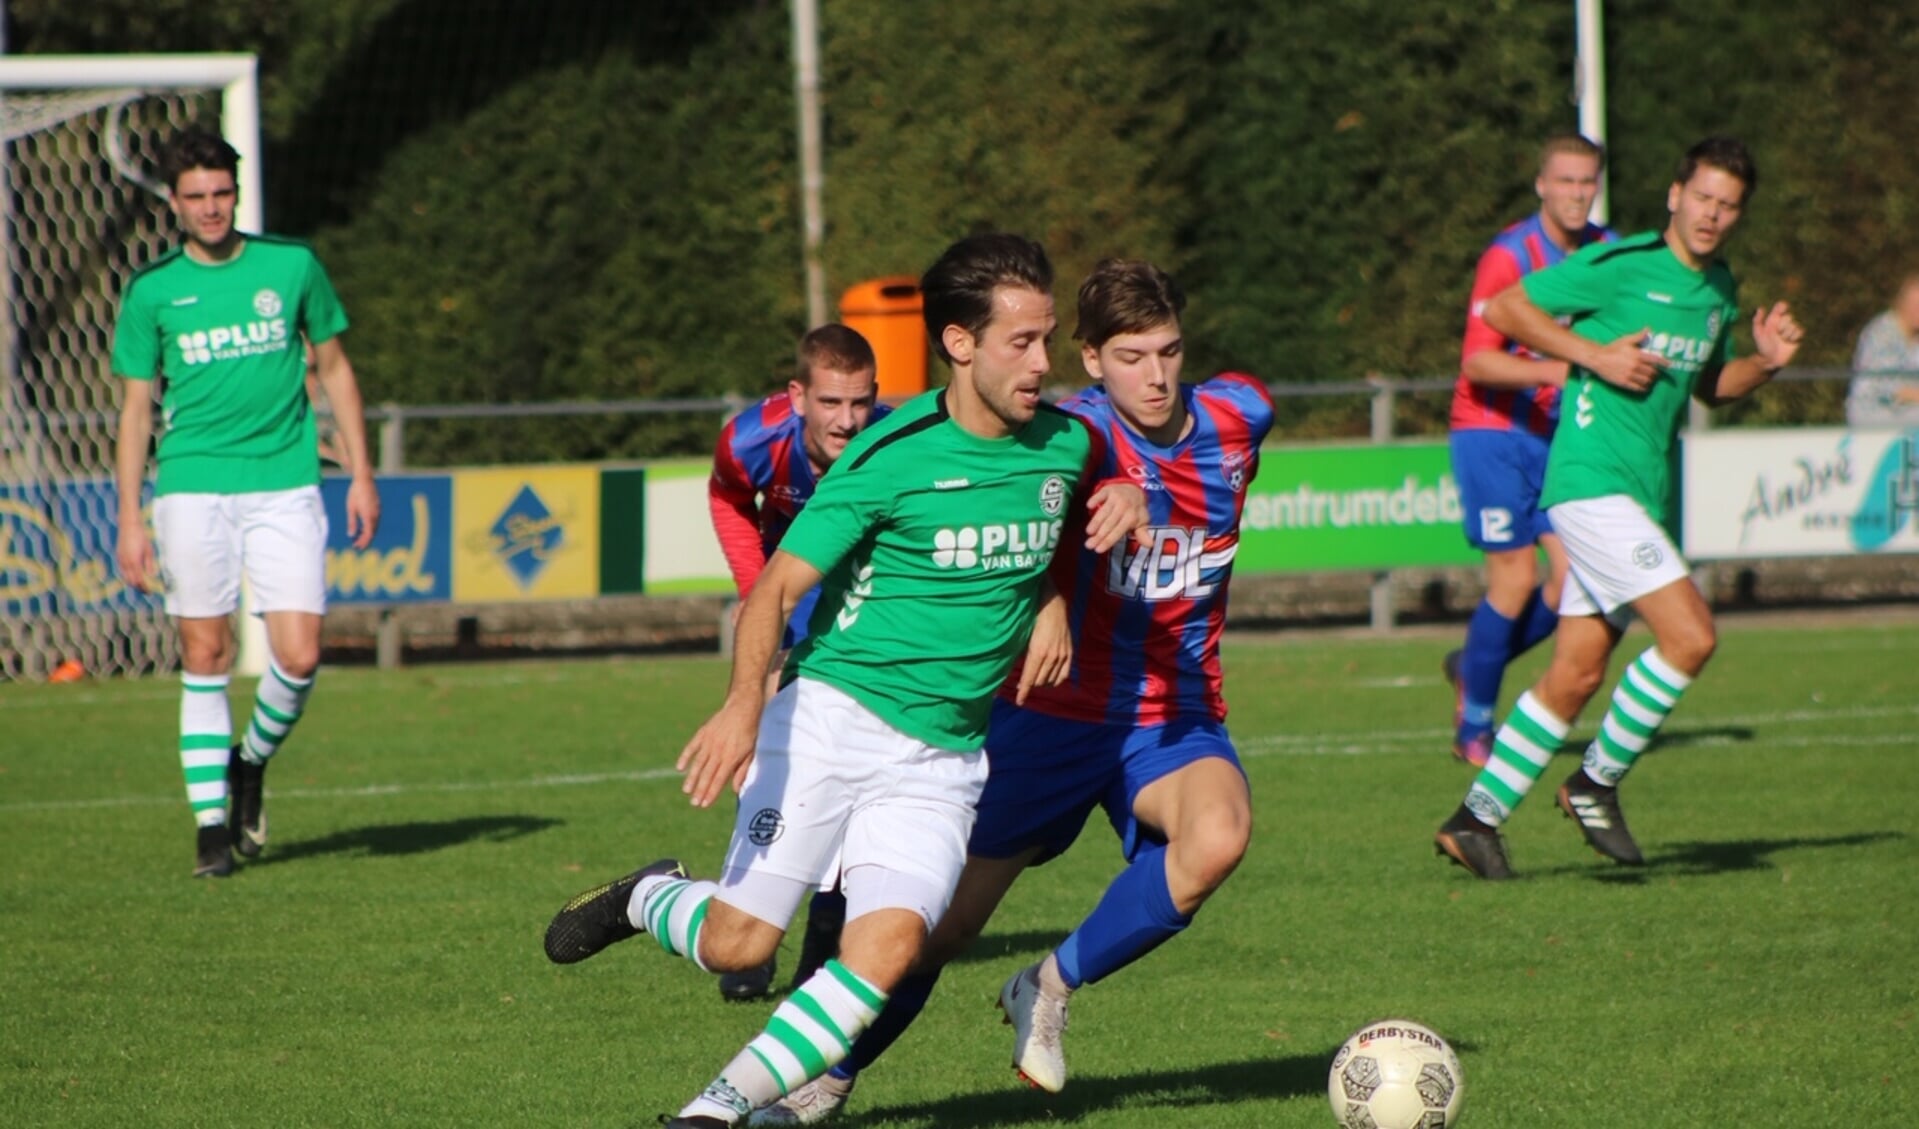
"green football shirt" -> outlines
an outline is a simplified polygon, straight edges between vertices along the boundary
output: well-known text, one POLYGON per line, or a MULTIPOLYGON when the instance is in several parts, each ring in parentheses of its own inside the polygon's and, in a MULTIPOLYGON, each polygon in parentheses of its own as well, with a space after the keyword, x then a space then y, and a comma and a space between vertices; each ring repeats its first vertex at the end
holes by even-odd
POLYGON ((314 420, 306 397, 303 337, 315 343, 325 342, 347 328, 347 318, 321 263, 304 244, 248 234, 238 254, 222 264, 203 264, 177 249, 136 274, 127 286, 116 327, 111 361, 113 374, 134 380, 164 379, 161 401, 165 425, 159 441, 156 493, 234 493, 287 489, 319 483, 320 473, 314 420))
POLYGON ((985 440, 962 429, 946 413, 943 389, 914 398, 854 439, 822 480, 779 546, 823 572, 822 591, 802 642, 788 659, 786 676, 802 675, 840 688, 902 733, 940 748, 969 752, 982 746, 992 698, 1029 638, 1042 576, 1058 546, 1070 505, 1099 442, 1085 425, 1048 406, 1012 437, 985 440))
POLYGON ((1686 415, 1688 400, 1700 376, 1716 373, 1731 357, 1731 330, 1738 311, 1735 280, 1718 259, 1696 272, 1679 261, 1657 231, 1610 243, 1593 244, 1556 265, 1527 275, 1522 281, 1527 297, 1544 312, 1566 320, 1578 334, 1603 344, 1646 328, 1652 333, 1643 347, 1662 356, 1666 367, 1646 392, 1628 392, 1575 365, 1563 393, 1560 420, 1551 447, 1541 502, 1544 506, 1622 493, 1638 501, 1654 519, 1670 529, 1675 513, 1677 432, 1686 415))

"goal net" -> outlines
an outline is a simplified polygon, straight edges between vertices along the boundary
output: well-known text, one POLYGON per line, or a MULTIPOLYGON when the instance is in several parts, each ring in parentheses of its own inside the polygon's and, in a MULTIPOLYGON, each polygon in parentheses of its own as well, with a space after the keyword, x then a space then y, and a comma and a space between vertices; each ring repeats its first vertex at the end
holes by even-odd
POLYGON ((96 676, 170 669, 178 662, 174 636, 158 598, 125 588, 113 558, 117 511, 113 477, 119 392, 109 366, 114 319, 125 280, 178 242, 156 161, 170 135, 191 124, 220 130, 242 155, 239 228, 260 230, 257 93, 252 55, 22 57, 0 59, 0 323, 0 680, 44 680, 68 663, 96 676))

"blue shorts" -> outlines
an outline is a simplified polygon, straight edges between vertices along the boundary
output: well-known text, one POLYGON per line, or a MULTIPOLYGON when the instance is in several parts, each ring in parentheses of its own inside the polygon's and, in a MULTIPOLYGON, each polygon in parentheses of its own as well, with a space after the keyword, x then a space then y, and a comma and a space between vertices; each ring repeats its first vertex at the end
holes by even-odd
POLYGON ((1551 440, 1524 431, 1455 430, 1450 437, 1451 460, 1460 495, 1466 541, 1478 550, 1492 552, 1523 548, 1536 544, 1540 536, 1553 531, 1546 513, 1539 505, 1551 440))
POLYGON ((1051 860, 1072 845, 1095 805, 1104 808, 1129 862, 1144 844, 1164 842, 1163 834, 1141 826, 1132 813, 1136 797, 1147 785, 1199 760, 1214 756, 1241 766, 1224 724, 1210 720, 1185 720, 1146 726, 1072 721, 1026 710, 996 698, 988 728, 989 773, 968 847, 970 855, 996 859, 1011 858, 1037 846, 1041 851, 1034 864, 1051 860))
POLYGON ((788 619, 781 646, 783 650, 790 650, 809 635, 809 621, 819 600, 821 589, 817 584, 800 597, 788 619))

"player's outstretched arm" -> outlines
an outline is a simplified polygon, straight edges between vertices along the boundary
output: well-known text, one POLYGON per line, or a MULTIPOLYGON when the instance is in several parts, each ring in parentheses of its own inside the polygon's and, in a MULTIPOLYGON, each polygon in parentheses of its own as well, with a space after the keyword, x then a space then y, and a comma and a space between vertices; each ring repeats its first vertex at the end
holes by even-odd
POLYGON ((1522 287, 1514 286, 1502 291, 1486 306, 1485 321, 1508 337, 1537 352, 1567 361, 1624 390, 1639 392, 1651 387, 1664 369, 1664 360, 1640 347, 1650 335, 1646 329, 1603 344, 1574 333, 1532 302, 1522 287))
POLYGON ((759 577, 738 616, 731 679, 727 695, 720 709, 697 731, 677 759, 676 768, 686 775, 681 789, 696 807, 709 807, 729 783, 738 789, 754 752, 759 721, 765 698, 765 676, 774 654, 778 651, 785 623, 802 595, 822 581, 819 571, 799 557, 777 550, 759 577))
POLYGON ((1015 699, 1015 705, 1024 705, 1031 689, 1037 686, 1047 687, 1061 685, 1070 673, 1073 645, 1067 603, 1048 576, 1042 576, 1040 597, 1033 630, 1028 642, 1015 699))
POLYGON ((1756 352, 1727 363, 1709 380, 1703 379, 1695 386, 1695 397, 1709 406, 1716 406, 1743 397, 1769 381, 1780 370, 1791 362, 1803 342, 1803 329, 1793 316, 1787 303, 1782 301, 1755 311, 1752 328, 1756 352))
POLYGON ((141 505, 152 426, 152 381, 126 379, 122 382, 123 400, 118 423, 115 478, 118 496, 116 557, 122 576, 132 588, 151 591, 156 577, 157 561, 149 538, 141 505))
POLYGON ((347 532, 356 548, 366 549, 376 533, 380 515, 380 504, 367 442, 363 401, 352 367, 339 336, 313 344, 316 375, 333 410, 339 449, 352 479, 346 499, 347 532))
POLYGON ((1500 348, 1486 348, 1468 355, 1463 363, 1463 370, 1470 381, 1483 387, 1498 389, 1516 389, 1538 387, 1563 387, 1569 375, 1569 364, 1562 360, 1517 355, 1500 348))

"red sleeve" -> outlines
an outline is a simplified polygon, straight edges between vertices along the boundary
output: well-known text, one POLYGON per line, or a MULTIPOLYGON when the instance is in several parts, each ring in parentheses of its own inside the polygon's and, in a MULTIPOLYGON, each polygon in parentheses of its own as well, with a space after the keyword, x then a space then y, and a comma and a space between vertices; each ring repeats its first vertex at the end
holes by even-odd
POLYGON ((1111 479, 1095 481, 1094 477, 1106 461, 1109 453, 1109 442, 1102 430, 1083 417, 1072 415, 1074 419, 1087 431, 1090 440, 1088 453, 1080 478, 1082 506, 1084 499, 1110 482, 1128 482, 1123 475, 1111 479))
POLYGON ((1521 274, 1518 262, 1507 249, 1496 244, 1483 254, 1477 265, 1461 353, 1462 367, 1466 358, 1487 349, 1506 350, 1510 340, 1486 323, 1483 316, 1486 304, 1500 292, 1519 281, 1521 274))
MULTIPOLYGON (((1095 478, 1108 459, 1110 444, 1102 429, 1079 415, 1071 416, 1086 430, 1090 439, 1087 459, 1082 468, 1079 483, 1062 532, 1061 546, 1079 546, 1085 540, 1085 533, 1091 514, 1088 503, 1093 495, 1106 486, 1112 484, 1127 484, 1138 486, 1123 474, 1104 479, 1095 478)), ((1072 557, 1072 553, 1057 553, 1055 560, 1072 557)))
POLYGON ((759 529, 758 493, 732 450, 733 427, 730 422, 720 436, 715 455, 714 468, 708 484, 709 510, 717 538, 741 597, 746 597, 765 564, 759 529))

